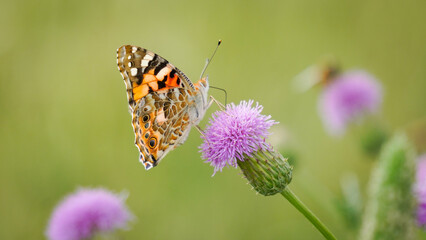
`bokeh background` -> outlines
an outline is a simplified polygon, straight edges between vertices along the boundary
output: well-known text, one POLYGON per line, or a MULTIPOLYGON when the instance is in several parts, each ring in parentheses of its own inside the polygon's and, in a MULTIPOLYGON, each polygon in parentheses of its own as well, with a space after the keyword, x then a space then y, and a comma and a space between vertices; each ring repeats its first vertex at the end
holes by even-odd
MULTIPOLYGON (((281 196, 264 197, 255 193, 242 177, 238 169, 226 168, 212 177, 213 169, 200 158, 198 147, 201 143, 199 133, 194 130, 185 144, 169 154, 158 167, 147 172, 139 162, 128 110, 124 84, 116 66, 116 49, 123 44, 139 45, 162 55, 196 81, 207 58, 220 38, 223 43, 207 72, 212 85, 227 89, 229 102, 252 99, 264 105, 264 112, 280 122, 277 139, 284 140, 283 148, 290 149, 297 160, 291 188, 331 229, 340 239, 354 239, 356 232, 350 230, 336 210, 335 203, 341 194, 340 179, 350 172, 358 175, 364 200, 373 159, 366 157, 359 149, 356 137, 350 131, 341 139, 330 138, 324 130, 317 112, 318 88, 302 94, 293 92, 291 80, 294 76, 325 54, 335 54, 344 69, 362 68, 373 74, 384 84, 385 96, 381 118, 389 130, 397 130, 426 115, 426 28, 425 1, 194 1, 93 1, 19 0, 1 2, 0 13, 0 148, 1 152, 0 175, 0 239, 43 239, 47 222, 53 208, 65 195, 80 186, 102 186, 115 191, 127 190, 130 194, 127 203, 137 218, 129 231, 121 233, 124 239, 321 239, 320 234, 281 196)), ((211 94, 223 102, 223 92, 211 90, 211 94)), ((207 116, 218 108, 213 105, 207 116)))

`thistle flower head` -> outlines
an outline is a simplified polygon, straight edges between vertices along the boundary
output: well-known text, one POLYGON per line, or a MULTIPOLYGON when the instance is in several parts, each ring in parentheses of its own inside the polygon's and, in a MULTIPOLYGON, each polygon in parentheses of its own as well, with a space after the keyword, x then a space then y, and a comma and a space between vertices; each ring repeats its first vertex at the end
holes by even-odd
POLYGON ((101 188, 95 189, 85 189, 83 188, 68 196, 61 202, 56 207, 50 219, 46 233, 47 237, 52 240, 73 240, 86 239, 91 237, 98 233, 110 232, 127 226, 128 221, 132 219, 133 217, 126 207, 124 201, 126 197, 118 195, 101 188))
POLYGON ((277 124, 270 116, 266 116, 261 114, 263 107, 257 103, 253 108, 253 100, 247 102, 242 100, 238 106, 232 103, 227 106, 225 111, 217 111, 210 120, 203 136, 204 141, 201 147, 202 157, 215 168, 214 172, 221 171, 224 166, 230 166, 237 167, 237 160, 243 161, 245 155, 252 156, 252 153, 258 150, 264 150, 269 147, 265 142, 265 138, 269 135, 268 130, 272 125, 277 124))
POLYGON ((273 121, 270 116, 261 115, 262 107, 258 104, 253 107, 253 101, 246 102, 242 101, 239 105, 229 104, 225 111, 216 112, 211 120, 202 137, 204 141, 201 147, 202 156, 215 168, 215 173, 226 165, 235 167, 239 166, 246 178, 256 191, 261 194, 266 196, 282 192, 292 179, 292 168, 288 163, 287 159, 283 158, 281 154, 272 150, 269 144, 266 143, 266 139, 269 134, 268 129, 277 122, 273 121))
POLYGON ((382 88, 378 81, 371 75, 364 71, 351 71, 336 77, 335 80, 326 86, 319 100, 319 112, 327 131, 332 135, 342 135, 349 123, 357 121, 365 117, 365 116, 377 113, 381 106, 382 98, 382 88))
POLYGON ((418 159, 417 166, 416 178, 415 191, 416 194, 418 207, 417 208, 417 221, 419 225, 426 229, 426 154, 422 154, 418 159))

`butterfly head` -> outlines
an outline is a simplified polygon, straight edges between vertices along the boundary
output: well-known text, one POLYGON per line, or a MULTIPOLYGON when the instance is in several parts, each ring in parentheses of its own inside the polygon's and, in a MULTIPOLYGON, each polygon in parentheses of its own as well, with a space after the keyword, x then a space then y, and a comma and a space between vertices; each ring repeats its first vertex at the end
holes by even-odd
POLYGON ((209 88, 208 76, 207 76, 205 77, 204 77, 198 81, 195 85, 196 89, 198 90, 205 89, 205 92, 207 92, 209 88))
POLYGON ((208 95, 209 85, 208 76, 206 76, 198 81, 195 85, 195 87, 200 96, 204 106, 202 107, 207 108, 208 106, 208 95))

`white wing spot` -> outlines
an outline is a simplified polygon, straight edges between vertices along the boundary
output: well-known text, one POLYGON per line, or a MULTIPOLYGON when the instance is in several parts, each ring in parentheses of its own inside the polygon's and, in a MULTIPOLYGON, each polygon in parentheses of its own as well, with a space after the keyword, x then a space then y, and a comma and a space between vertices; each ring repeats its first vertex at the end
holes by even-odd
POLYGON ((143 67, 147 67, 150 60, 143 59, 141 62, 141 66, 143 67))
POLYGON ((138 75, 137 74, 137 68, 131 68, 130 72, 131 70, 131 75, 134 76, 138 75))
POLYGON ((149 60, 153 60, 153 56, 152 55, 146 54, 144 58, 144 59, 149 60))
POLYGON ((166 67, 160 70, 160 71, 156 76, 156 78, 160 80, 161 82, 164 78, 164 76, 170 72, 170 69, 166 67))
POLYGON ((132 67, 132 62, 128 62, 128 66, 131 67, 132 67))
POLYGON ((135 53, 137 51, 137 47, 132 47, 132 53, 135 53))
POLYGON ((132 57, 132 55, 128 55, 128 56, 129 61, 132 57))

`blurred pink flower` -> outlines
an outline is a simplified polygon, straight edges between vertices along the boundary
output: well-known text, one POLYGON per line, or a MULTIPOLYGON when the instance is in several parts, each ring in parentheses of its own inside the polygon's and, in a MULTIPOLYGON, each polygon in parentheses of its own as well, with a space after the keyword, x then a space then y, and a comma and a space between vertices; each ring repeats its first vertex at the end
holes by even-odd
POLYGON ((74 193, 65 197, 56 207, 50 219, 46 233, 47 237, 52 240, 77 240, 90 238, 95 234, 99 232, 110 232, 119 229, 126 228, 127 224, 133 217, 125 205, 125 197, 110 192, 101 188, 93 189, 83 188, 78 190, 74 193))
POLYGON ((357 70, 359 71, 350 71, 338 76, 328 85, 324 89, 319 100, 319 113, 323 121, 326 130, 332 135, 338 136, 344 134, 348 124, 363 119, 365 116, 377 113, 380 109, 382 101, 382 88, 380 84, 375 78, 365 71, 357 70))
POLYGON ((415 191, 417 199, 418 206, 417 211, 417 220, 418 224, 426 229, 426 153, 418 157, 416 178, 415 191))

